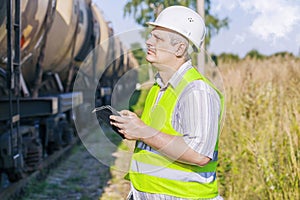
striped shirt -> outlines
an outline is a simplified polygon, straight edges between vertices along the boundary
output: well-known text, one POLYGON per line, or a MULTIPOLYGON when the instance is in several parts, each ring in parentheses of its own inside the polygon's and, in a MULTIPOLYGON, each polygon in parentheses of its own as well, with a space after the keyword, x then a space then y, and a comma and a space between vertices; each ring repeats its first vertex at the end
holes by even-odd
MULTIPOLYGON (((214 150, 218 135, 218 124, 220 113, 220 98, 215 90, 202 80, 197 80, 188 84, 184 89, 179 98, 172 116, 172 125, 175 130, 183 135, 184 140, 189 146, 191 148, 197 152, 210 158, 213 158, 214 150)), ((186 72, 191 68, 192 68, 191 61, 187 61, 178 69, 168 82, 168 83, 164 85, 158 73, 156 77, 156 81, 160 88, 156 101, 156 105, 168 87, 172 87, 175 88, 179 83, 186 72)), ((131 192, 134 200, 162 200, 160 199, 169 200, 181 200, 182 198, 160 194, 152 194, 138 191, 132 186, 131 192)), ((218 200, 224 199, 219 196, 213 199, 218 200)))

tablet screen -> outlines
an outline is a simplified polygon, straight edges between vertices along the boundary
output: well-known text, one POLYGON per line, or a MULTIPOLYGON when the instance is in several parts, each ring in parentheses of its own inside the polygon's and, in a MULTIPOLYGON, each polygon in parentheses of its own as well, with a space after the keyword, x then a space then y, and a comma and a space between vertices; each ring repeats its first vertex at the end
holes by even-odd
POLYGON ((111 125, 110 122, 111 121, 109 117, 110 115, 114 115, 121 116, 118 112, 117 110, 116 110, 112 107, 108 105, 104 106, 103 106, 95 108, 95 109, 91 112, 96 113, 97 119, 105 123, 109 126, 116 132, 124 139, 124 138, 123 134, 119 133, 118 128, 114 126, 111 125))

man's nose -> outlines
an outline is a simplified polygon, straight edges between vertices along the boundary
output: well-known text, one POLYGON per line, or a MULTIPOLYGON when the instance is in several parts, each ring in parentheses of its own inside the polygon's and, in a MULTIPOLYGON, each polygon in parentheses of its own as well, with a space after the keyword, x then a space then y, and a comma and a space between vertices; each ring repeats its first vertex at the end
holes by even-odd
POLYGON ((146 45, 148 46, 153 45, 153 36, 150 36, 146 41, 146 45))

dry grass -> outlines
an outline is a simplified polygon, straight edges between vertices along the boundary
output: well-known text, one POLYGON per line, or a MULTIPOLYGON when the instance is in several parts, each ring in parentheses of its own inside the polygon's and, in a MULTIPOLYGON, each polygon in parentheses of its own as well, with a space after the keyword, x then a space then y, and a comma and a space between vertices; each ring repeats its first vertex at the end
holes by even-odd
POLYGON ((233 63, 222 63, 219 65, 222 73, 226 90, 226 116, 220 142, 220 160, 219 173, 220 193, 227 199, 300 199, 299 192, 299 160, 300 154, 299 150, 300 124, 300 60, 292 57, 286 58, 275 57, 264 60, 245 60, 233 63))

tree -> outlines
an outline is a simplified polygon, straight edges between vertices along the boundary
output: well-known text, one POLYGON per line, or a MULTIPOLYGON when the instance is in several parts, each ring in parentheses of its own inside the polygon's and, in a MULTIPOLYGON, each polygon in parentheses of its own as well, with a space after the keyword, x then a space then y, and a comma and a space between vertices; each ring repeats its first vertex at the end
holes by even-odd
MULTIPOLYGON (((180 5, 192 8, 192 9, 196 10, 197 0, 132 0, 128 1, 124 8, 124 16, 128 16, 133 15, 137 23, 143 26, 146 26, 146 22, 150 21, 154 21, 160 12, 165 8, 169 6, 176 5, 180 5)), ((228 18, 220 19, 219 20, 217 16, 213 16, 210 12, 211 4, 210 0, 205 0, 205 21, 207 29, 207 33, 205 41, 205 44, 209 46, 211 37, 217 34, 222 27, 228 27, 228 18)))
POLYGON ((250 57, 248 58, 254 59, 261 60, 265 58, 265 56, 258 51, 259 50, 254 49, 250 51, 245 55, 245 58, 250 57))

